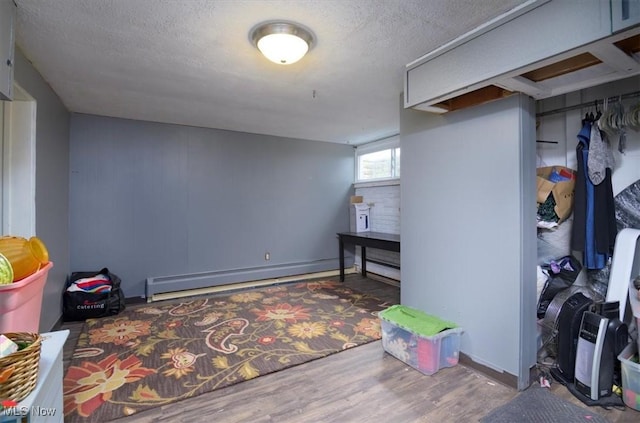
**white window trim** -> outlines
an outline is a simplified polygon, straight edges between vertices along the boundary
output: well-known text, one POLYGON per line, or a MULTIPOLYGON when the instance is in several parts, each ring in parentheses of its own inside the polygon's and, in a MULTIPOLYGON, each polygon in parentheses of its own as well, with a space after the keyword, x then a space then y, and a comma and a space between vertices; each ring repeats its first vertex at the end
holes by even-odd
POLYGON ((361 182, 355 182, 353 185, 354 188, 367 188, 374 187, 387 186, 400 185, 400 178, 392 178, 390 179, 365 181, 361 182))
POLYGON ((394 136, 390 137, 376 141, 371 142, 363 144, 356 146, 356 154, 364 154, 387 149, 392 148, 399 147, 400 145, 399 134, 394 136))
POLYGON ((391 185, 399 184, 399 177, 382 178, 366 180, 358 180, 359 170, 359 156, 379 151, 390 149, 399 148, 400 146, 400 141, 399 134, 379 140, 356 146, 355 150, 354 187, 372 186, 391 185), (381 185, 372 185, 370 184, 381 183, 381 185), (397 184, 393 182, 397 180, 397 184))

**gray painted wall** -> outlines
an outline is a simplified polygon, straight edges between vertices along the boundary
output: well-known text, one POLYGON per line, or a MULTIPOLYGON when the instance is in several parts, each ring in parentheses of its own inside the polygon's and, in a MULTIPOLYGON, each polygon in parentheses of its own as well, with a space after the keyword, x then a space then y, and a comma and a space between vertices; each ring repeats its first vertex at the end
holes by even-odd
POLYGON ((208 272, 247 270, 255 280, 261 277, 250 271, 267 265, 274 266, 338 258, 336 232, 349 230, 347 203, 352 192, 354 154, 351 146, 174 125, 74 114, 71 121, 70 238, 73 271, 99 269, 106 266, 122 278, 126 297, 145 296, 145 278, 208 272), (271 252, 271 261, 264 261, 265 252, 271 252))
POLYGON ((458 323, 465 331, 462 337, 461 351, 477 362, 519 377, 518 384, 521 390, 529 384, 528 368, 535 364, 535 290, 536 282, 535 259, 535 122, 533 101, 525 96, 517 95, 502 100, 442 115, 435 115, 417 111, 401 109, 402 184, 401 189, 402 284, 401 302, 458 323))
POLYGON ((40 331, 50 331, 61 316, 62 294, 70 266, 69 240, 69 138, 70 114, 57 95, 23 54, 16 46, 14 80, 37 101, 36 135, 36 233, 45 243, 54 266, 49 272, 43 295, 43 303, 40 320, 40 331))

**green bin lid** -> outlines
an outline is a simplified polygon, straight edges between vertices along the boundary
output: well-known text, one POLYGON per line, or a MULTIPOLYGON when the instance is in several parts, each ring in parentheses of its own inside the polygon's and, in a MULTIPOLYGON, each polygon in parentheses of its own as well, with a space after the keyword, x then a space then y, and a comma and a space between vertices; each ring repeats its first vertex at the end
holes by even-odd
POLYGON ((383 319, 396 324, 400 327, 407 329, 419 335, 426 336, 433 336, 447 329, 457 328, 459 326, 452 322, 444 320, 416 309, 402 305, 394 305, 380 312, 379 316, 383 319))

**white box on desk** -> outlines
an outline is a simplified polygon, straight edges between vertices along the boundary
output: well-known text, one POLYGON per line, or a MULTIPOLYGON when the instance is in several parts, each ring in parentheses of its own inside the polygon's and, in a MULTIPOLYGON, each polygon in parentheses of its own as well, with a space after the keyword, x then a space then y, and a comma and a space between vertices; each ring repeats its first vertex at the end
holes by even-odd
POLYGON ((370 231, 370 206, 365 203, 352 203, 350 209, 350 219, 351 221, 350 226, 350 230, 354 232, 366 232, 370 231))

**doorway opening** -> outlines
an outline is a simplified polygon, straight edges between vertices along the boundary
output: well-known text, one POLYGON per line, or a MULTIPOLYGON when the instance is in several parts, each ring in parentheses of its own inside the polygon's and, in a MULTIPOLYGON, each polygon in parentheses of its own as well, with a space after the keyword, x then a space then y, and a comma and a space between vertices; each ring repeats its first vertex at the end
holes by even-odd
POLYGON ((14 96, 13 101, 0 101, 0 149, 2 156, 0 163, 0 216, 2 235, 10 235, 28 238, 36 235, 36 206, 35 202, 36 186, 36 120, 37 104, 34 98, 18 85, 14 83, 14 96))

